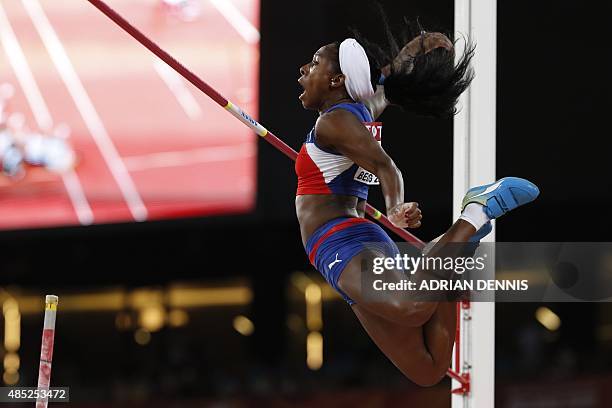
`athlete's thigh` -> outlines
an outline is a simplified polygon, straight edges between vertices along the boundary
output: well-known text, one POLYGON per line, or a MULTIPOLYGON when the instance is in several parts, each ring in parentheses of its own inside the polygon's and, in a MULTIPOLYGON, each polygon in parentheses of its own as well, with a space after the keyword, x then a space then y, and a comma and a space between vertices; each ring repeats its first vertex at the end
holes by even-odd
MULTIPOLYGON (((372 270, 368 270, 368 265, 372 265, 372 258, 385 257, 384 253, 374 250, 368 249, 364 249, 350 260, 340 275, 337 281, 338 287, 356 303, 366 306, 371 310, 375 307, 383 316, 397 309, 397 306, 393 307, 393 302, 396 306, 400 300, 408 301, 401 291, 375 291, 371 288, 365 287, 372 284, 374 276, 372 270)), ((399 281, 406 278, 404 272, 397 270, 387 270, 384 276, 385 282, 399 281)))
POLYGON ((424 342, 423 327, 413 327, 401 325, 380 317, 355 303, 352 307, 355 314, 370 337, 379 348, 393 363, 401 372, 409 378, 418 383, 420 378, 424 376, 431 375, 434 365, 433 360, 424 342))
POLYGON ((359 303, 363 300, 362 293, 362 287, 361 283, 362 277, 362 261, 364 257, 364 252, 361 252, 353 257, 346 266, 338 278, 337 283, 338 287, 355 302, 359 303))

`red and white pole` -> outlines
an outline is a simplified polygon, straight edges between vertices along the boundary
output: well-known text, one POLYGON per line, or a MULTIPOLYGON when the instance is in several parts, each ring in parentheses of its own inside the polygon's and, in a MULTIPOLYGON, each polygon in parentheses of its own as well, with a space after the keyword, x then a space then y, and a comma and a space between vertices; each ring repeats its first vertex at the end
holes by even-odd
MULTIPOLYGON (((55 326, 58 301, 58 297, 54 295, 47 295, 45 299, 45 308, 44 323, 40 359, 38 383, 38 390, 48 390, 50 385, 50 380, 54 342, 55 326)), ((47 408, 48 404, 48 398, 39 398, 36 403, 36 408, 47 408)))
MULTIPOLYGON (((298 153, 246 113, 241 108, 224 97, 208 84, 174 58, 110 7, 103 0, 87 0, 94 6, 141 44, 176 71, 180 75, 204 93, 273 146, 288 157, 295 161, 298 153)), ((424 248, 424 242, 405 230, 394 226, 385 215, 367 203, 366 212, 372 217, 406 241, 420 249, 424 248)))

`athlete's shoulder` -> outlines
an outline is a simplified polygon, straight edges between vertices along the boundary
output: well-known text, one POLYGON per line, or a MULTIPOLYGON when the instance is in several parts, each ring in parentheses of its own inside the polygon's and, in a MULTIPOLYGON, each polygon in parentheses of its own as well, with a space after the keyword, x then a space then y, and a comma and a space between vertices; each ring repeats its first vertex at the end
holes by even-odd
POLYGON ((335 109, 324 113, 318 118, 315 124, 315 131, 318 136, 331 135, 339 133, 345 133, 346 129, 356 125, 362 125, 362 122, 353 114, 347 110, 339 109, 335 109))
POLYGON ((355 103, 341 103, 333 106, 325 112, 342 111, 349 112, 358 118, 361 122, 369 122, 373 120, 371 113, 365 104, 359 102, 355 103))

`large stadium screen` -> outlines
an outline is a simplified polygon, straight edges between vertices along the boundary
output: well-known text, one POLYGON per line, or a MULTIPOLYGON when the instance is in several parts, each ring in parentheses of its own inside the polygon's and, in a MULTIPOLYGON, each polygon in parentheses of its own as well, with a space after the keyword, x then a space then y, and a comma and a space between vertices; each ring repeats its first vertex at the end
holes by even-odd
MULTIPOLYGON (((87 1, 18 0, 0 2, 0 229, 13 229, 123 222, 247 212, 254 208, 256 187, 256 135, 133 39, 87 1)), ((258 105, 259 0, 108 0, 108 4, 192 71, 245 111, 255 116, 258 105)))

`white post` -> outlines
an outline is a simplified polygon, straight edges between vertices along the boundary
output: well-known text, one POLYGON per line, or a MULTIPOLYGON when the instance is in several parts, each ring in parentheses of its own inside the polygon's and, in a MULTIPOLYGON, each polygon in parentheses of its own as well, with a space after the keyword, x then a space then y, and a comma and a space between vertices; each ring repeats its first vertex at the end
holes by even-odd
MULTIPOLYGON (((476 44, 476 51, 473 61, 476 76, 470 88, 461 99, 460 107, 461 111, 455 118, 454 125, 453 210, 453 221, 458 218, 462 198, 469 187, 495 181, 496 151, 496 59, 497 5, 495 0, 455 0, 455 33, 471 37, 476 44)), ((468 319, 461 318, 462 364, 470 374, 471 388, 469 396, 452 395, 452 408, 489 408, 494 406, 495 312, 495 303, 473 302, 467 314, 468 319)), ((459 40, 457 53, 460 57, 463 44, 459 40)), ((494 231, 484 240, 494 241, 494 231)), ((453 380, 453 388, 457 388, 459 384, 453 380)))

